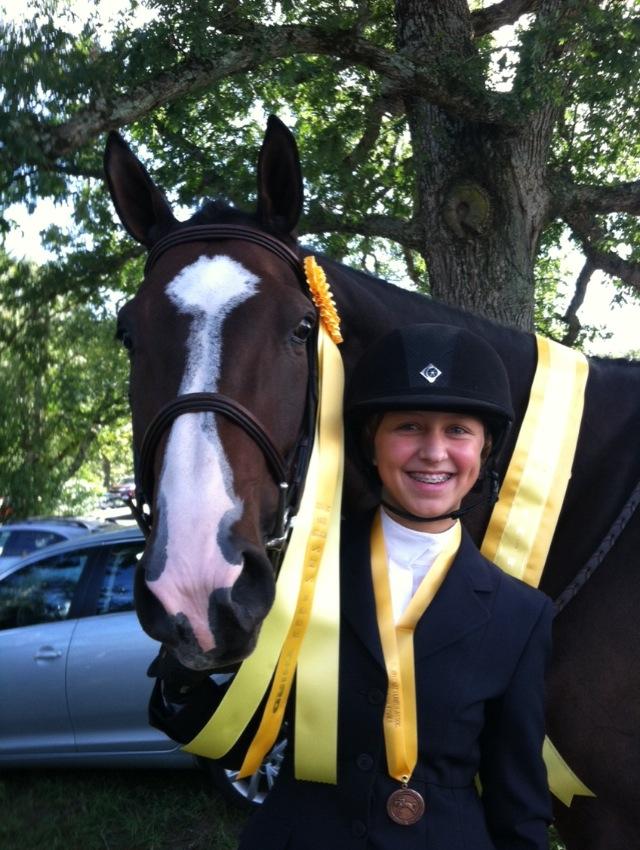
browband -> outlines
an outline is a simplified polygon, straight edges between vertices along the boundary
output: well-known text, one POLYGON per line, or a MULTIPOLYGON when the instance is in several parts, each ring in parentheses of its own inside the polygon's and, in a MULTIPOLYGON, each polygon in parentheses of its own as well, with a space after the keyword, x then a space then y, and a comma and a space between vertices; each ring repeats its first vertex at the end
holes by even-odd
POLYGON ((178 245, 203 241, 233 240, 237 239, 254 244, 270 251, 288 264, 299 278, 303 275, 300 258, 293 249, 269 234, 248 226, 236 224, 203 224, 184 227, 161 238, 151 249, 146 260, 144 272, 148 274, 159 258, 168 250, 178 245))

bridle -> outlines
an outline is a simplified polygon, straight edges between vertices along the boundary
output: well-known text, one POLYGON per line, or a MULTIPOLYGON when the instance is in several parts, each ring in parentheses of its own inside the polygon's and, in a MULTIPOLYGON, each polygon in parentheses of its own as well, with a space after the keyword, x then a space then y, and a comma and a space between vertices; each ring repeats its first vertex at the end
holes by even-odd
MULTIPOLYGON (((188 413, 208 412, 221 415, 242 429, 261 450, 278 490, 278 506, 273 530, 264 544, 276 569, 287 541, 292 515, 300 499, 313 441, 317 403, 316 330, 307 341, 307 354, 309 370, 304 414, 300 432, 290 458, 285 460, 262 423, 245 407, 234 399, 220 393, 200 392, 180 395, 171 400, 159 410, 149 424, 144 434, 139 455, 135 459, 136 495, 135 500, 129 500, 129 506, 145 537, 150 534, 153 522, 152 505, 154 486, 154 465, 159 444, 165 432, 178 417, 188 413)), ((150 250, 144 269, 146 276, 161 256, 172 248, 183 244, 208 241, 239 240, 264 248, 285 262, 294 272, 300 283, 303 294, 307 295, 305 278, 299 257, 292 249, 271 235, 245 225, 235 224, 205 224, 185 227, 162 238, 150 250)))

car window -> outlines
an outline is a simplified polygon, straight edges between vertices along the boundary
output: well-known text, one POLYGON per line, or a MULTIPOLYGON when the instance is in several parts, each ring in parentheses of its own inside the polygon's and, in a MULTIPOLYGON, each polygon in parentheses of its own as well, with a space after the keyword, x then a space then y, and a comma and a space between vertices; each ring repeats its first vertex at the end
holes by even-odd
POLYGON ((67 619, 74 594, 91 550, 87 549, 45 558, 12 573, 0 582, 0 630, 67 619))
POLYGON ((17 530, 6 530, 0 530, 0 556, 11 557, 22 557, 36 550, 64 540, 65 538, 61 535, 51 531, 33 529, 17 530))
POLYGON ((134 606, 133 597, 134 576, 138 561, 142 554, 144 543, 140 541, 113 547, 109 552, 102 582, 99 593, 96 614, 104 614, 132 610, 134 606))

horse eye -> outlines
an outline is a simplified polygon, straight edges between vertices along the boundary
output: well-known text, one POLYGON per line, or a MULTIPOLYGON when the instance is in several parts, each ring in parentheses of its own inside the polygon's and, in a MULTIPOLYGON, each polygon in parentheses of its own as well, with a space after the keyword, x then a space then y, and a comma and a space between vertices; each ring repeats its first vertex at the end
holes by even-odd
POLYGON ((302 343, 307 341, 314 327, 314 320, 310 317, 305 317, 300 322, 293 332, 294 341, 302 343))

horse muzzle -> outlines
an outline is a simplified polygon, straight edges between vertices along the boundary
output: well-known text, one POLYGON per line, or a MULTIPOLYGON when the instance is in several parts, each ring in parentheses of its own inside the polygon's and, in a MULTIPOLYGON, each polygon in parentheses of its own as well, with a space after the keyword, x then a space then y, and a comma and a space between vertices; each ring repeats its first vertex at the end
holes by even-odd
POLYGON ((239 663, 251 654, 256 644, 262 623, 272 605, 275 593, 275 582, 272 566, 264 551, 247 542, 242 550, 236 577, 231 584, 217 587, 208 584, 206 594, 197 586, 180 588, 162 581, 162 576, 150 580, 149 575, 158 575, 157 566, 142 559, 136 579, 135 593, 137 614, 143 629, 150 637, 165 644, 184 666, 199 670, 220 668, 239 663))

